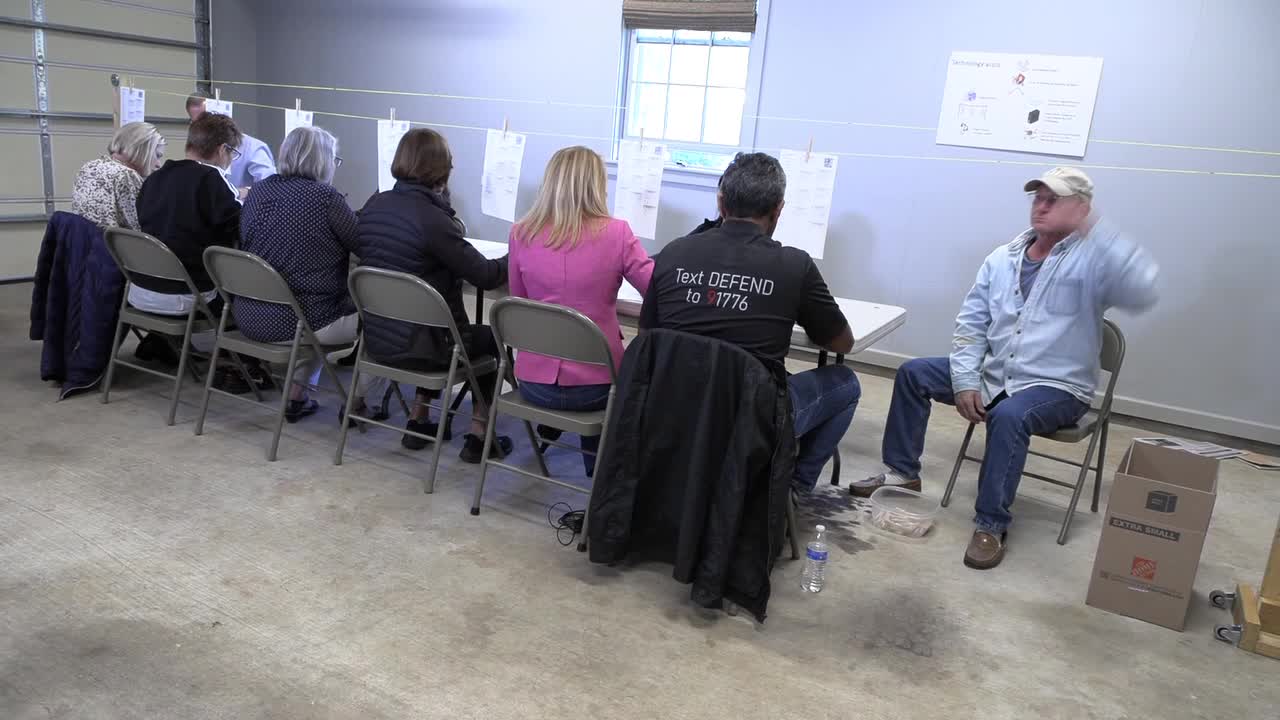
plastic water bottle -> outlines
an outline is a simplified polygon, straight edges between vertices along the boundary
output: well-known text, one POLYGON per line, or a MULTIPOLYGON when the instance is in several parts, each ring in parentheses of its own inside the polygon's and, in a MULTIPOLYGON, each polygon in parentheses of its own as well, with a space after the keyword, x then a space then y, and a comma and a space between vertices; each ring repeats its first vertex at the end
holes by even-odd
POLYGON ((818 593, 823 589, 825 577, 825 569, 828 558, 828 547, 825 536, 826 529, 824 525, 818 524, 816 528, 816 537, 807 544, 805 563, 801 579, 801 588, 807 592, 818 593))

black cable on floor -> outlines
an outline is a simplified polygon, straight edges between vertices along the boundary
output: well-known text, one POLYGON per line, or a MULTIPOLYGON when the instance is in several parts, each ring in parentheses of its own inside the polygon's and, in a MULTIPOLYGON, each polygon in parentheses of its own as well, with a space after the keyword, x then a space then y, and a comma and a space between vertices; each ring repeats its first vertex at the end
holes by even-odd
POLYGON ((548 507, 547 519, 550 526, 556 530, 557 541, 563 546, 571 545, 582 530, 585 514, 585 510, 573 510, 571 506, 563 502, 558 502, 548 507), (556 521, 552 519, 553 512, 558 508, 563 508, 564 511, 556 521), (566 531, 570 533, 566 540, 564 535, 566 531))

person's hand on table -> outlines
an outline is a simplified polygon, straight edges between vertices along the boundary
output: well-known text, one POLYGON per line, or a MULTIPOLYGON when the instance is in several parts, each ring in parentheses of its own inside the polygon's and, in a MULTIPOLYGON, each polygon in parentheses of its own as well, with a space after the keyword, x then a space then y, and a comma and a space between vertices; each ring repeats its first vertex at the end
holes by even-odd
POLYGON ((955 406, 960 416, 972 423, 979 423, 984 422, 986 411, 981 399, 981 394, 977 391, 969 390, 955 393, 955 406))

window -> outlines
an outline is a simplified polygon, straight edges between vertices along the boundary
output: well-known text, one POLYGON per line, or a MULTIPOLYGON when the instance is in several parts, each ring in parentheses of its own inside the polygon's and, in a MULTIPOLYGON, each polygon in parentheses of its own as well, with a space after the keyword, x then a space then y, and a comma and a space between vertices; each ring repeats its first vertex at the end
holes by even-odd
POLYGON ((740 139, 747 88, 751 33, 679 30, 634 29, 629 32, 629 51, 625 74, 626 104, 622 135, 627 138, 643 137, 668 141, 671 163, 682 166, 722 171, 732 158, 740 139))

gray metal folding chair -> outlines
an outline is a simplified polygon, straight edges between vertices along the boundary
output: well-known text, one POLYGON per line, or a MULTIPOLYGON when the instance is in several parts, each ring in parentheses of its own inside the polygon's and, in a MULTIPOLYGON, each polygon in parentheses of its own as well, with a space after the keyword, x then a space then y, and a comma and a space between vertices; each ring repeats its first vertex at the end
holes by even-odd
MULTIPOLYGON (((1040 437, 1057 442, 1076 444, 1088 438, 1090 442, 1083 460, 1078 461, 1032 450, 1031 454, 1080 468, 1076 482, 1072 483, 1027 471, 1022 475, 1073 489, 1058 538, 1058 544, 1065 544, 1069 528, 1081 493, 1091 469, 1095 471, 1091 508, 1092 512, 1098 512, 1101 479, 1106 455, 1106 446, 1115 387, 1124 358, 1126 345, 1122 332, 1113 321, 1105 318, 1100 362, 1101 369, 1109 373, 1105 393, 1098 409, 1088 411, 1077 424, 1040 437), (1095 457, 1096 449, 1096 467, 1090 463, 1095 457)), ((976 425, 971 423, 966 433, 941 503, 944 508, 948 505, 961 465, 965 460, 981 463, 983 459, 966 454, 976 425)))
MULTIPOLYGON (((580 435, 601 437, 595 457, 603 456, 607 441, 607 420, 615 396, 616 374, 612 354, 603 333, 597 325, 583 314, 571 308, 514 297, 507 297, 495 302, 490 311, 490 321, 501 355, 495 398, 490 410, 481 463, 481 471, 471 509, 471 515, 478 515, 487 471, 493 466, 587 494, 589 507, 591 490, 552 478, 547 468, 532 423, 537 423, 580 435), (611 385, 605 409, 600 411, 569 411, 551 410, 531 404, 520 395, 511 364, 512 351, 527 351, 564 360, 608 367, 611 385), (500 412, 523 420, 540 469, 541 475, 488 457, 496 432, 496 418, 500 412), (504 394, 500 393, 504 377, 516 388, 504 394)), ((588 519, 585 512, 578 550, 585 550, 588 519)), ((587 451, 559 442, 543 440, 547 444, 591 454, 587 451)))
MULTIPOLYGON (((191 356, 191 338, 194 333, 212 330, 215 322, 214 315, 193 283, 188 272, 173 252, 159 240, 145 233, 112 226, 105 231, 105 245, 126 279, 102 393, 102 403, 108 403, 116 367, 121 365, 173 381, 166 424, 173 426, 182 386, 191 356), (170 374, 123 360, 117 356, 128 327, 140 328, 169 336, 182 338, 179 350, 179 364, 176 373, 170 374), (128 291, 138 275, 184 283, 194 300, 191 308, 185 316, 163 315, 141 311, 128 305, 128 291)), ((236 366, 256 394, 258 390, 236 357, 236 366)), ((211 374, 216 356, 215 352, 210 359, 211 374)))
MULTIPOLYGON (((290 288, 276 270, 258 256, 242 251, 217 246, 206 248, 203 256, 205 267, 223 299, 223 309, 218 323, 214 357, 221 349, 254 357, 267 362, 286 365, 273 437, 266 456, 269 461, 275 461, 291 388, 294 384, 293 375, 299 361, 314 353, 319 357, 323 370, 331 378, 337 394, 346 402, 346 395, 337 372, 326 359, 326 349, 316 338, 290 288), (238 331, 228 329, 233 300, 237 295, 275 304, 289 306, 297 319, 294 335, 290 344, 286 345, 252 341, 238 331)), ((213 388, 214 373, 211 365, 205 384, 200 413, 194 431, 197 436, 202 434, 212 392, 256 405, 261 403, 213 388)))
POLYGON ((361 266, 351 270, 348 282, 350 294, 361 318, 362 332, 356 361, 353 367, 350 396, 354 396, 360 377, 366 375, 388 379, 394 383, 407 383, 423 389, 443 391, 441 400, 437 406, 441 414, 435 437, 353 414, 349 402, 345 408, 334 463, 341 465, 351 419, 433 442, 434 446, 429 471, 423 482, 424 492, 432 493, 449 417, 459 412, 449 406, 453 387, 464 381, 477 388, 476 375, 492 372, 497 364, 496 359, 488 357, 469 358, 449 306, 441 295, 421 278, 406 273, 361 266), (448 329, 453 340, 453 350, 447 371, 425 371, 398 367, 368 359, 363 333, 370 315, 435 328, 448 329))

